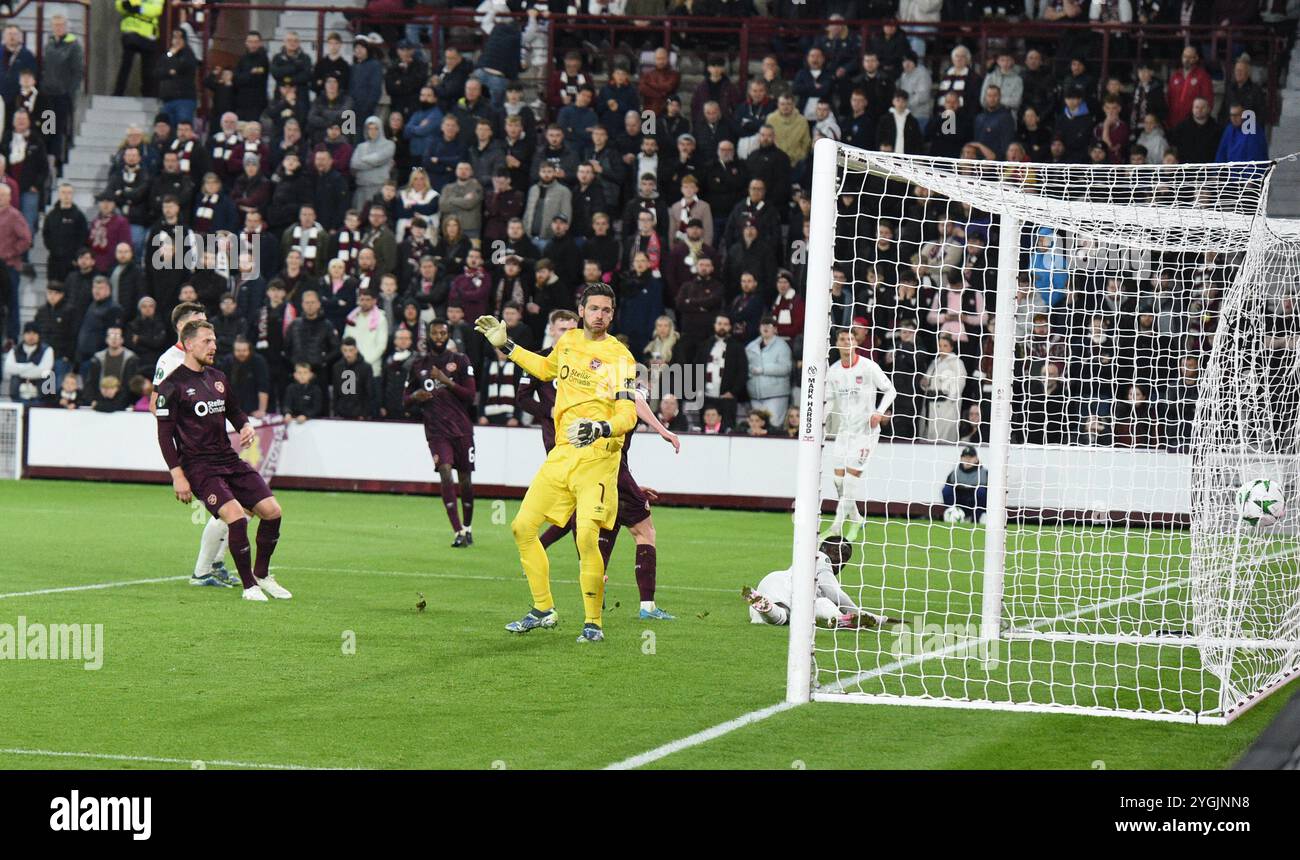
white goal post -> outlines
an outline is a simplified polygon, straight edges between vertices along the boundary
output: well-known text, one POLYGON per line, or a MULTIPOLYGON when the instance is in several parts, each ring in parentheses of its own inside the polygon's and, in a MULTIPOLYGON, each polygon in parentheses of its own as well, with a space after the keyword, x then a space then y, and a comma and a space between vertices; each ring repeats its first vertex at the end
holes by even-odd
POLYGON ((1226 724, 1300 671, 1300 228, 1264 217, 1273 163, 1136 166, 979 162, 865 151, 822 138, 814 146, 795 514, 787 699, 1073 713, 1226 724), (1236 490, 1251 478, 1270 478, 1283 486, 1289 512, 1272 528, 1253 527, 1241 515, 1236 490), (862 433, 845 386, 861 385, 874 360, 891 381, 898 398, 879 417, 879 430, 862 433), (829 536, 851 552, 837 576, 852 603, 829 616, 816 582, 819 548, 829 536), (902 621, 879 626, 860 622, 867 612, 902 621))

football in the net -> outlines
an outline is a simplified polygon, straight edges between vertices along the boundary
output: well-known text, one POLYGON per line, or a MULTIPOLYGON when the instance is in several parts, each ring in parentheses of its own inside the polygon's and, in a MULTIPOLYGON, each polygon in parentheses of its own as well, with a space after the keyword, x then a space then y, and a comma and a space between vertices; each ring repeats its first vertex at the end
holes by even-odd
POLYGON ((1285 513, 1285 500, 1280 482, 1269 479, 1257 479, 1246 482, 1238 492, 1237 498, 1241 519, 1253 527, 1270 526, 1281 520, 1285 513))
POLYGON ((944 513, 944 520, 950 523, 959 523, 967 521, 966 513, 959 507, 953 506, 946 509, 944 513))

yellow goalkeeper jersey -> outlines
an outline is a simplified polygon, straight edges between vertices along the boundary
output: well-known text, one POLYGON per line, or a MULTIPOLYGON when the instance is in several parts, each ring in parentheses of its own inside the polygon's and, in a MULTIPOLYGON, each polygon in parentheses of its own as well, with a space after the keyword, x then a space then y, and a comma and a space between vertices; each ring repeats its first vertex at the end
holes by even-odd
POLYGON ((547 356, 542 356, 518 346, 511 353, 509 358, 529 374, 542 381, 556 380, 556 401, 553 413, 557 447, 568 445, 567 431, 569 424, 580 418, 610 422, 612 435, 595 443, 594 447, 616 453, 622 449, 624 434, 633 430, 637 421, 635 406, 630 394, 635 377, 636 364, 631 354, 621 342, 609 335, 598 341, 589 339, 581 328, 564 333, 547 356))

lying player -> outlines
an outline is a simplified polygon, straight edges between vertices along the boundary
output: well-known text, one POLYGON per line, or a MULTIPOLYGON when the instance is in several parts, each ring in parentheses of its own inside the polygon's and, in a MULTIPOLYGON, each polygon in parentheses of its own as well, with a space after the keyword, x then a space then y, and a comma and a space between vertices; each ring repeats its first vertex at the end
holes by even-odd
POLYGON ((474 402, 476 387, 473 368, 466 355, 448 349, 449 329, 446 321, 436 318, 428 326, 427 353, 412 360, 403 395, 406 408, 418 408, 423 417, 426 438, 441 484, 441 496, 454 536, 452 548, 472 546, 474 444, 472 424, 467 407, 474 402), (459 478, 459 495, 463 518, 457 514, 457 485, 452 476, 453 466, 459 478))
MULTIPOLYGON (((198 555, 190 584, 197 586, 233 587, 239 583, 225 566, 224 559, 228 536, 227 526, 219 517, 211 516, 203 529, 198 555)), ((171 317, 172 324, 177 336, 177 342, 166 350, 158 359, 153 382, 154 393, 151 397, 151 412, 154 408, 158 388, 169 375, 184 363, 185 351, 180 339, 180 333, 186 323, 195 320, 206 320, 205 306, 196 302, 182 302, 174 308, 171 317)))
POLYGON ((275 581, 268 566, 278 539, 282 511, 262 476, 232 449, 226 427, 227 419, 239 434, 241 447, 251 446, 255 430, 233 396, 227 400, 230 384, 226 376, 212 366, 216 355, 216 338, 212 323, 194 320, 185 325, 180 335, 186 354, 182 366, 175 369, 158 387, 155 408, 161 454, 171 473, 175 497, 185 505, 197 496, 213 516, 218 516, 228 527, 229 547, 244 588, 243 600, 291 599, 291 593, 275 581), (252 560, 245 507, 261 520, 256 534, 257 556, 252 560))
POLYGON ((505 626, 509 632, 524 633, 539 627, 553 627, 558 621, 550 588, 548 557, 537 536, 543 520, 562 526, 576 513, 576 536, 580 560, 580 585, 586 617, 579 642, 603 641, 601 622, 605 571, 599 545, 599 531, 613 527, 618 509, 618 472, 624 437, 636 424, 636 408, 627 387, 633 382, 635 362, 625 346, 607 333, 615 312, 615 292, 603 283, 586 286, 578 306, 584 328, 567 332, 556 342, 550 356, 543 357, 510 342, 505 324, 486 314, 476 319, 476 329, 495 347, 510 357, 523 371, 543 382, 558 380, 553 414, 558 440, 531 483, 511 527, 533 598, 533 607, 524 617, 505 626))
POLYGON ((887 374, 874 361, 857 353, 857 344, 850 329, 842 329, 835 340, 841 359, 829 367, 825 379, 825 394, 828 411, 833 410, 839 419, 833 450, 834 482, 839 498, 833 523, 823 534, 823 538, 841 533, 847 516, 851 523, 844 535, 850 540, 856 540, 866 520, 858 504, 865 499, 862 477, 867 461, 879 441, 881 419, 895 399, 896 391, 887 374))
MULTIPOLYGON (((902 620, 868 612, 859 608, 839 584, 837 575, 852 554, 852 544, 840 537, 832 537, 822 543, 816 558, 816 594, 814 602, 814 615, 817 626, 829 628, 873 628, 888 624, 899 624, 902 620)), ((748 604, 752 624, 788 625, 792 603, 793 569, 771 572, 761 580, 757 588, 743 587, 741 593, 748 604)))

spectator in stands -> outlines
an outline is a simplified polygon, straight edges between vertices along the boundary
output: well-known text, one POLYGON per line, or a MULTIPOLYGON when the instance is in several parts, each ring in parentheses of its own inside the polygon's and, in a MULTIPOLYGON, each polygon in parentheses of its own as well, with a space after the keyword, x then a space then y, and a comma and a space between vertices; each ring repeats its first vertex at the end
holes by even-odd
POLYGON ((1156 408, 1150 401, 1147 389, 1144 385, 1131 384, 1123 387, 1122 394, 1112 409, 1112 429, 1115 447, 1146 448, 1156 448, 1160 441, 1159 427, 1156 408))
POLYGON ((1090 113, 1083 90, 1076 87, 1066 90, 1064 108, 1057 118, 1055 125, 1055 132, 1064 142, 1066 159, 1078 163, 1087 162, 1087 151, 1090 144, 1094 139, 1093 132, 1096 118, 1090 113))
POLYGON ((1242 54, 1233 65, 1232 74, 1224 83, 1223 98, 1218 117, 1220 124, 1228 123, 1230 107, 1235 104, 1240 104, 1244 110, 1253 111, 1256 115, 1256 121, 1262 125, 1266 118, 1267 96, 1263 88, 1253 81, 1251 61, 1248 55, 1242 54))
POLYGON ((333 365, 331 391, 332 414, 335 418, 364 420, 372 417, 376 396, 374 375, 370 364, 362 359, 355 340, 345 336, 340 345, 340 359, 333 365))
POLYGON ((265 418, 270 406, 271 384, 269 369, 265 359, 253 351, 252 344, 247 337, 241 335, 235 339, 231 354, 221 365, 231 385, 231 396, 246 414, 255 418, 265 418))
POLYGON ((671 67, 671 55, 665 47, 655 49, 652 69, 643 71, 640 77, 638 89, 643 108, 657 114, 662 114, 665 110, 667 98, 678 91, 681 78, 680 73, 671 67))
POLYGON ((33 320, 23 325, 21 340, 0 357, 0 368, 3 372, 3 390, 11 400, 30 406, 54 403, 54 393, 57 383, 55 371, 55 351, 41 341, 41 327, 33 320))
POLYGON ((440 104, 453 105, 465 94, 465 85, 473 68, 473 64, 466 60, 456 46, 448 46, 444 51, 442 64, 435 70, 431 79, 440 104))
POLYGON ((1228 110, 1229 122, 1225 127, 1215 157, 1215 162, 1264 161, 1268 160, 1268 146, 1260 114, 1253 113, 1247 118, 1247 108, 1241 104, 1232 104, 1228 110))
POLYGON ((816 103, 821 99, 831 100, 835 95, 839 84, 834 69, 827 69, 825 56, 819 47, 814 46, 806 54, 804 67, 797 73, 792 83, 792 94, 796 101, 796 107, 805 119, 813 119, 816 103))
POLYGON ((214 327, 217 341, 217 360, 222 360, 232 353, 236 338, 244 335, 247 330, 247 323, 238 313, 235 297, 228 292, 220 298, 219 305, 219 314, 211 320, 214 327))
POLYGON ((1103 100, 1103 120, 1094 127, 1094 138, 1105 146, 1108 161, 1113 164, 1123 164, 1128 162, 1128 154, 1130 139, 1129 125, 1120 118, 1122 107, 1119 97, 1109 93, 1103 100))
POLYGON ((44 47, 41 65, 42 91, 55 115, 56 129, 51 148, 61 164, 66 160, 67 148, 70 144, 70 128, 72 119, 75 115, 75 99, 83 84, 85 55, 82 44, 77 41, 77 37, 68 32, 68 22, 66 16, 56 12, 50 19, 51 34, 44 47))
POLYGON ((89 230, 85 216, 74 202, 74 188, 69 182, 60 182, 56 201, 46 213, 42 226, 42 237, 48 253, 48 276, 50 280, 61 281, 73 267, 76 253, 85 243, 89 230))
POLYGON ((988 471, 979 462, 978 454, 973 447, 968 446, 962 449, 959 463, 947 477, 941 491, 943 502, 951 508, 956 507, 964 513, 968 521, 979 522, 987 508, 987 495, 988 471))
POLYGON ((184 30, 177 28, 171 32, 169 49, 159 60, 157 66, 157 90, 163 113, 167 114, 173 127, 183 120, 192 121, 197 105, 196 74, 199 62, 189 45, 184 30))
POLYGON ((900 88, 894 91, 891 109, 877 123, 875 144, 877 149, 900 154, 920 154, 924 152, 924 144, 921 126, 910 110, 910 97, 906 90, 900 88))
POLYGON ((257 120, 268 106, 268 85, 270 62, 259 31, 250 30, 244 41, 245 51, 236 64, 234 71, 234 109, 241 121, 250 121, 257 120))
POLYGON ((698 344, 695 350, 694 363, 703 369, 704 390, 703 408, 715 408, 720 412, 724 424, 729 427, 735 426, 739 402, 749 399, 749 371, 745 342, 733 337, 732 322, 729 316, 718 312, 713 321, 713 336, 698 344))
POLYGON ((0 185, 0 259, 3 263, 4 289, 4 304, 7 309, 6 337, 16 341, 19 335, 19 286, 24 256, 32 244, 32 234, 27 222, 13 203, 11 191, 9 185, 0 185))
POLYGON ((962 147, 974 137, 974 124, 969 116, 960 111, 960 96, 953 90, 942 95, 940 112, 929 125, 927 135, 930 146, 930 154, 937 157, 955 158, 959 157, 962 147))
POLYGON ((114 266, 108 271, 112 301, 122 307, 125 321, 133 319, 137 309, 139 298, 145 294, 143 270, 135 261, 133 249, 128 242, 120 242, 115 249, 114 266))
POLYGON ((301 294, 302 315, 292 322, 285 336, 286 355, 293 364, 305 363, 311 368, 314 375, 319 376, 318 369, 323 373, 338 356, 339 340, 337 330, 322 313, 322 304, 319 294, 310 288, 301 294))
POLYGON ((1004 160, 1009 145, 1014 141, 1016 133, 1016 122, 1012 111, 1001 102, 1001 89, 995 85, 984 88, 984 109, 974 118, 974 135, 973 140, 982 156, 989 160, 1004 160))
POLYGON ((950 52, 951 63, 938 84, 938 104, 941 110, 945 109, 944 96, 949 92, 955 92, 958 97, 957 111, 973 118, 979 107, 979 97, 981 81, 979 74, 971 65, 972 57, 970 50, 963 45, 959 45, 950 52))
MULTIPOLYGON (((122 20, 119 25, 122 54, 113 94, 124 97, 136 56, 140 57, 141 75, 141 94, 147 98, 153 97, 156 91, 154 70, 159 38, 159 22, 164 10, 164 0, 140 0, 131 4, 123 0, 115 5, 122 20)), ((5 50, 7 54, 22 42, 21 32, 14 26, 15 37, 11 48, 9 28, 5 32, 5 50)), ((14 91, 7 88, 7 83, 0 83, 0 95, 8 102, 12 100, 14 91)), ((35 58, 24 48, 29 68, 36 68, 35 58)), ((7 55, 2 65, 7 71, 13 63, 7 55)), ((14 68, 13 84, 16 89, 18 69, 14 68)))
POLYGON ((304 105, 307 100, 306 94, 312 82, 313 68, 312 57, 302 49, 300 38, 297 32, 289 31, 285 36, 282 48, 270 62, 269 73, 277 88, 290 83, 303 97, 304 105))
POLYGON ((566 221, 572 216, 572 196, 570 190, 556 179, 556 168, 550 160, 542 160, 539 166, 538 182, 530 187, 523 219, 528 235, 540 250, 553 236, 553 223, 555 218, 562 215, 566 221))
POLYGON ((151 377, 158 358, 175 340, 175 334, 157 314, 157 302, 152 297, 144 296, 137 302, 137 313, 128 326, 125 337, 130 349, 135 352, 139 360, 139 369, 142 374, 151 377))
POLYGON ((951 333, 943 332, 938 337, 938 354, 919 380, 921 390, 930 397, 924 439, 952 443, 958 441, 960 418, 960 403, 967 376, 965 367, 956 354, 956 343, 951 333))
MULTIPOLYGON (((1130 128, 1136 128, 1143 125, 1147 114, 1153 114, 1163 122, 1168 112, 1164 85, 1155 77, 1153 65, 1148 60, 1138 63, 1137 78, 1132 95, 1130 119, 1130 128)), ((1153 163, 1159 163, 1157 158, 1153 163)))
POLYGON ((100 389, 100 381, 106 377, 112 377, 119 380, 128 379, 136 375, 140 369, 139 360, 135 353, 125 347, 123 328, 115 322, 104 331, 104 346, 89 356, 82 374, 85 381, 85 392, 92 393, 100 389))
POLYGON ((350 76, 351 67, 342 54, 342 40, 338 33, 330 32, 326 37, 325 50, 317 60, 313 68, 311 82, 311 90, 317 97, 325 92, 328 78, 334 77, 340 88, 346 91, 350 76))
POLYGON ((1173 129, 1193 115, 1196 99, 1204 99, 1209 105, 1213 100, 1213 87, 1210 74, 1201 64, 1199 51, 1193 45, 1187 45, 1182 51, 1180 67, 1171 76, 1168 85, 1168 125, 1173 129))
POLYGON ((1142 129, 1137 138, 1135 148, 1140 147, 1145 150, 1146 163, 1153 164, 1162 164, 1165 153, 1169 150, 1170 146, 1159 118, 1155 113, 1147 113, 1143 119, 1142 129))
POLYGON ((324 399, 321 389, 316 383, 316 376, 310 364, 306 362, 298 362, 294 364, 293 383, 289 385, 285 393, 283 411, 295 422, 301 424, 309 419, 321 416, 324 411, 324 399))
POLYGON ((746 346, 746 351, 750 408, 766 410, 770 414, 784 414, 789 401, 792 354, 788 341, 778 334, 777 317, 767 316, 760 322, 759 335, 746 346))
POLYGON ((365 123, 365 138, 352 152, 350 166, 356 186, 353 205, 360 208, 368 204, 379 192, 392 173, 396 148, 395 143, 385 137, 382 122, 378 116, 370 116, 365 123))
POLYGON ((413 343, 411 332, 404 329, 394 330, 392 349, 384 356, 383 371, 378 383, 380 396, 378 413, 381 418, 392 420, 400 420, 406 417, 406 411, 402 404, 402 396, 409 373, 410 362, 416 354, 412 347, 413 343))
POLYGON ((1210 102, 1204 98, 1197 98, 1193 103, 1191 115, 1174 127, 1171 132, 1171 143, 1176 147, 1180 163, 1210 163, 1216 160, 1216 156, 1223 133, 1210 114, 1210 102))

